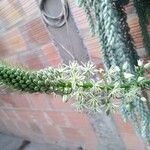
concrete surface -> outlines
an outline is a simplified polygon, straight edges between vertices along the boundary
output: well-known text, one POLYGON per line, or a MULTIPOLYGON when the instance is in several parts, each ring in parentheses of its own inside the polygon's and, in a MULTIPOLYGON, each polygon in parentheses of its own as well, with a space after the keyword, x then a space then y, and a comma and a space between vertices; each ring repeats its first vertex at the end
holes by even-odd
POLYGON ((11 135, 7 135, 0 133, 0 150, 69 150, 66 148, 62 147, 51 144, 44 144, 32 142, 31 143, 26 145, 26 146, 21 148, 21 147, 23 143, 24 139, 17 137, 15 137, 11 135))

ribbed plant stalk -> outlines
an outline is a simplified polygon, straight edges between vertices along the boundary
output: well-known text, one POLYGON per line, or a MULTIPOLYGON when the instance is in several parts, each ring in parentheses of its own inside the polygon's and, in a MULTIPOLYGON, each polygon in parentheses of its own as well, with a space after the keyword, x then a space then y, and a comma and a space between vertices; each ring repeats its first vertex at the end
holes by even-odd
POLYGON ((44 70, 36 71, 32 71, 26 70, 22 68, 13 67, 9 65, 4 64, 0 64, 0 83, 3 87, 3 85, 7 88, 14 90, 25 92, 33 93, 37 92, 44 93, 50 93, 54 92, 54 93, 62 95, 65 94, 69 94, 71 91, 71 86, 69 82, 66 83, 62 81, 59 81, 58 79, 60 75, 60 73, 57 69, 49 68, 44 70))
MULTIPOLYGON (((127 68, 127 71, 131 73, 135 74, 134 65, 137 65, 137 61, 139 58, 135 50, 135 49, 132 38, 129 32, 129 28, 127 22, 127 18, 126 14, 122 5, 125 3, 120 3, 120 1, 106 0, 77 0, 83 5, 79 5, 83 7, 85 2, 90 4, 90 6, 91 14, 94 15, 95 21, 95 29, 96 29, 95 33, 97 34, 102 50, 103 61, 107 72, 111 66, 118 66, 122 69, 122 65, 126 62, 129 64, 127 68)), ((133 97, 131 107, 134 106, 131 113, 126 107, 126 103, 127 105, 126 98, 125 100, 123 95, 121 101, 121 111, 124 118, 125 119, 130 119, 137 131, 149 142, 150 142, 149 132, 150 114, 149 110, 147 108, 142 101, 141 101, 139 96, 137 96, 136 99, 134 95, 133 97)), ((120 76, 120 83, 124 82, 120 76)))
POLYGON ((150 36, 148 30, 148 28, 150 16, 149 17, 150 11, 150 1, 148 0, 134 0, 133 3, 134 1, 134 5, 136 9, 137 14, 139 18, 139 23, 143 37, 143 41, 145 48, 146 51, 149 57, 150 57, 150 36))

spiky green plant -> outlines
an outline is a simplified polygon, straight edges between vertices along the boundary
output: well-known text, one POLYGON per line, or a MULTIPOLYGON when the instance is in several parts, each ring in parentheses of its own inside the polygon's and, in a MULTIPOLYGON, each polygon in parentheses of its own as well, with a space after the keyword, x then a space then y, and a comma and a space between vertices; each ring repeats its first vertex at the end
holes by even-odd
MULTIPOLYGON (((135 75, 136 73, 134 66, 137 65, 138 56, 135 50, 135 49, 132 38, 129 31, 129 27, 127 23, 127 16, 124 10, 123 5, 128 3, 128 1, 110 0, 77 0, 78 5, 83 8, 86 9, 84 3, 88 3, 89 8, 91 15, 89 16, 93 16, 93 21, 89 21, 89 27, 93 26, 93 23, 91 26, 91 22, 95 22, 95 31, 94 31, 99 39, 100 45, 102 48, 103 61, 105 66, 105 69, 108 70, 113 66, 117 66, 121 69, 123 65, 127 60, 128 64, 128 65, 126 69, 128 72, 135 75)), ((132 112, 129 112, 127 107, 126 106, 126 99, 125 95, 129 92, 128 90, 126 94, 125 92, 121 97, 121 110, 123 117, 125 120, 130 119, 134 126, 141 135, 149 142, 150 142, 149 129, 150 115, 150 111, 144 103, 140 100, 142 96, 142 92, 141 94, 130 95, 130 100, 131 98, 132 104, 129 106, 134 106, 132 112)), ((110 81, 113 80, 119 80, 120 84, 123 84, 124 82, 121 75, 117 75, 114 79, 113 76, 110 81)))
MULTIPOLYGON (((103 108, 105 108, 106 113, 109 114, 114 111, 115 111, 116 107, 122 107, 122 103, 116 104, 115 100, 124 98, 124 106, 126 109, 127 113, 131 115, 135 113, 135 110, 141 109, 135 102, 137 95, 141 103, 145 105, 148 99, 141 97, 141 89, 148 89, 150 86, 150 79, 145 78, 144 73, 146 69, 150 68, 150 63, 143 65, 138 66, 135 68, 136 74, 134 75, 130 73, 126 70, 128 63, 126 62, 121 69, 117 66, 113 66, 106 72, 102 69, 96 69, 96 67, 93 63, 89 62, 86 64, 80 65, 76 62, 73 62, 68 65, 70 66, 63 65, 60 67, 55 69, 50 67, 38 71, 30 70, 31 71, 21 68, 15 67, 2 63, 0 65, 0 80, 1 86, 5 87, 14 91, 19 91, 33 93, 39 92, 40 93, 45 93, 49 94, 51 93, 58 94, 63 96, 63 101, 66 102, 70 99, 76 97, 76 107, 78 111, 86 109, 99 112, 103 108), (122 80, 125 82, 120 82, 122 80), (117 80, 116 75, 118 78, 117 80)), ((149 136, 149 132, 146 132, 148 128, 142 128, 149 126, 149 122, 142 122, 137 119, 138 123, 142 126, 141 131, 139 131, 143 134, 149 136)), ((135 126, 137 126, 137 122, 134 122, 135 126)), ((143 116, 146 114, 142 114, 143 116)), ((132 119, 136 119, 135 117, 132 119)))
POLYGON ((147 89, 150 85, 150 79, 143 77, 149 72, 147 72, 150 67, 150 62, 144 65, 145 64, 135 67, 136 75, 130 73, 126 70, 128 63, 126 62, 123 66, 121 70, 118 66, 112 66, 106 73, 102 68, 96 69, 96 65, 91 62, 84 64, 80 65, 76 62, 71 62, 68 66, 63 64, 57 68, 53 68, 49 67, 38 71, 32 70, 28 70, 21 67, 20 68, 9 65, 5 63, 0 63, 0 80, 1 86, 5 87, 9 89, 19 91, 33 93, 37 92, 42 93, 52 93, 59 94, 63 96, 66 95, 70 96, 78 95, 81 91, 86 93, 84 96, 88 95, 92 93, 96 96, 102 96, 101 93, 106 93, 111 95, 115 95, 115 93, 121 96, 120 94, 115 92, 116 91, 123 90, 127 91, 136 88, 142 88, 147 89), (116 75, 121 77, 125 82, 120 84, 120 79, 116 80, 112 80, 116 75), (134 81, 132 78, 134 75, 134 81))

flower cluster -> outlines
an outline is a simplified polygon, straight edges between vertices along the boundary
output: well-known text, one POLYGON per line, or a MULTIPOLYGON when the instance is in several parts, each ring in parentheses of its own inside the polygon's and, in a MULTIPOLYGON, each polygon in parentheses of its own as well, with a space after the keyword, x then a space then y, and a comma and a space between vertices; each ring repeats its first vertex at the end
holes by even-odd
POLYGON ((127 71, 128 65, 127 61, 121 68, 117 66, 112 66, 106 73, 102 68, 96 69, 95 65, 91 62, 84 64, 80 64, 80 65, 76 62, 72 62, 68 65, 64 65, 64 64, 57 68, 47 68, 37 71, 26 70, 22 68, 18 68, 2 63, 0 65, 0 84, 10 89, 20 91, 33 93, 37 92, 50 94, 51 93, 62 95, 63 99, 63 102, 67 102, 69 100, 76 99, 74 106, 75 105, 78 111, 87 110, 99 112, 105 110, 106 114, 109 114, 119 108, 121 110, 124 120, 131 119, 133 120, 134 125, 142 136, 149 139, 150 110, 149 100, 142 96, 142 91, 150 88, 150 79, 146 77, 147 72, 150 67, 150 61, 146 64, 139 60, 138 62, 138 66, 135 66, 135 71, 134 75, 127 71))
MULTIPOLYGON (((127 99, 126 104, 129 109, 132 108, 132 102, 130 99, 131 96, 138 94, 141 88, 148 88, 150 84, 150 80, 145 78, 144 76, 147 69, 150 68, 150 62, 144 65, 142 61, 138 61, 138 66, 135 67, 136 72, 136 76, 130 73, 126 72, 126 68, 128 67, 128 63, 125 63, 121 69, 117 66, 113 66, 106 72, 102 68, 96 69, 96 66, 91 62, 84 64, 79 65, 77 62, 72 62, 68 65, 64 65, 64 64, 57 68, 51 68, 51 67, 37 71, 33 71, 25 70, 22 68, 11 67, 11 66, 4 64, 0 64, 0 79, 1 85, 5 85, 8 88, 21 91, 33 93, 33 92, 48 93, 52 93, 59 94, 63 96, 63 101, 66 102, 72 98, 76 99, 76 108, 79 110, 87 109, 96 111, 100 111, 102 107, 105 108, 107 114, 113 111, 117 107, 119 107, 115 100, 122 97, 122 94, 127 99)), ((147 100, 143 97, 140 99, 145 102, 147 100)))

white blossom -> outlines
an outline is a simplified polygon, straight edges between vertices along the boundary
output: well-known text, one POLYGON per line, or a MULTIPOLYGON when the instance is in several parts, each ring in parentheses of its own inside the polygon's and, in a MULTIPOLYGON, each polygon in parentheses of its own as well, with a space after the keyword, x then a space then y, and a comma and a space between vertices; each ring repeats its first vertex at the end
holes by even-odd
POLYGON ((149 69, 150 67, 150 62, 148 62, 148 63, 144 65, 145 70, 146 69, 149 69))
POLYGON ((141 97, 141 99, 144 103, 145 102, 148 100, 144 97, 141 97))
POLYGON ((126 61, 123 65, 122 69, 125 70, 127 69, 128 65, 128 63, 126 61))
POLYGON ((134 75, 130 73, 126 73, 125 71, 124 76, 127 80, 128 79, 134 77, 134 75))
POLYGON ((143 64, 143 60, 140 60, 139 58, 138 62, 138 66, 140 66, 140 68, 143 64))
POLYGON ((138 77, 138 82, 142 81, 143 79, 144 81, 144 77, 138 77))

